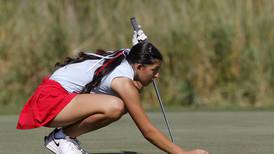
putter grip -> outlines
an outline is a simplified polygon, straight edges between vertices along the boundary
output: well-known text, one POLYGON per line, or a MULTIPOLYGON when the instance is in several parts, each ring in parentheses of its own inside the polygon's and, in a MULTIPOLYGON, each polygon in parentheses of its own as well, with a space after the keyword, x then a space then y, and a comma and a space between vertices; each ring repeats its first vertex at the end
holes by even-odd
POLYGON ((136 32, 140 29, 135 17, 131 17, 133 18, 130 18, 131 23, 134 30, 135 32, 136 30, 136 32))
MULTIPOLYGON (((132 17, 131 19, 130 17, 130 21, 135 32, 136 31, 137 32, 140 28, 137 22, 135 17, 132 17)), ((139 42, 148 42, 148 40, 146 39, 144 40, 139 41, 141 40, 137 41, 139 42)))

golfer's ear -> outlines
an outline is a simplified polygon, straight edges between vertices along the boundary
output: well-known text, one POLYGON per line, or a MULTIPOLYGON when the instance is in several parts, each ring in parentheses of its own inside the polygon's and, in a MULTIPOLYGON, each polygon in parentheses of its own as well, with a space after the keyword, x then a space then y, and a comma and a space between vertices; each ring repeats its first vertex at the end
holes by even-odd
POLYGON ((141 64, 135 64, 135 68, 138 70, 142 70, 140 69, 144 66, 141 64))

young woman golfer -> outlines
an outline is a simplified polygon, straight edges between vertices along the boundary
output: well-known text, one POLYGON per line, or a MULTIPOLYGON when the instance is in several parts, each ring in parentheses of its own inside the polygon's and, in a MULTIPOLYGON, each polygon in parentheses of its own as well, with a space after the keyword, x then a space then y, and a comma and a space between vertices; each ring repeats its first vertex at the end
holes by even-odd
MULTIPOLYGON (((181 148, 173 143, 151 123, 140 103, 140 97, 139 93, 142 87, 146 86, 155 78, 159 77, 159 70, 162 60, 162 55, 150 42, 136 43, 131 49, 124 49, 113 52, 105 52, 101 51, 97 54, 87 53, 82 52, 75 58, 68 58, 63 64, 57 64, 58 68, 50 77, 45 78, 27 102, 22 111, 18 120, 17 129, 30 129, 42 126, 55 128, 44 140, 46 148, 57 154, 86 154, 88 152, 81 148, 76 137, 81 135, 103 127, 117 120, 126 113, 128 112, 146 139, 159 148, 168 153, 177 154, 207 154, 207 152, 199 149, 191 151, 185 151, 181 148)), ((146 36, 140 31, 137 38, 136 32, 132 40, 141 39, 146 36)))

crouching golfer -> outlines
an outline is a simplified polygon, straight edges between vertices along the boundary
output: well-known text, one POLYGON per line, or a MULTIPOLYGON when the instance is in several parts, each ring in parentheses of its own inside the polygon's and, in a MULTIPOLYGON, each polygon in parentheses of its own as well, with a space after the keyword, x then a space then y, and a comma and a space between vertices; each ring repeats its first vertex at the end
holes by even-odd
MULTIPOLYGON (((42 126, 55 128, 49 135, 44 138, 45 146, 51 151, 56 154, 87 154, 88 152, 81 148, 79 142, 76 138, 81 135, 103 127, 117 120, 124 114, 128 112, 146 139, 165 152, 175 154, 208 154, 203 150, 186 151, 174 144, 152 124, 141 106, 139 92, 141 88, 148 85, 153 79, 159 77, 159 70, 162 60, 162 56, 158 50, 150 42, 136 43, 131 49, 124 49, 112 52, 105 52, 101 51, 96 54, 82 52, 75 58, 69 58, 63 63, 57 64, 58 68, 51 76, 45 78, 35 91, 26 104, 21 112, 16 129, 32 129, 42 126)), ((139 39, 135 34, 133 40, 139 39)))

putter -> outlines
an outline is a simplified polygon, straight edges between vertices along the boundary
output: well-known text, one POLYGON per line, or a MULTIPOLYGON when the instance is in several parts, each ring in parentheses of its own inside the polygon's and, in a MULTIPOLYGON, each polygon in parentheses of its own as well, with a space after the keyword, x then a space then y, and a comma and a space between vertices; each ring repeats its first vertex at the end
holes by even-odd
MULTIPOLYGON (((168 120, 166 116, 166 114, 163 103, 161 98, 160 93, 155 80, 153 78, 153 84, 158 100, 161 108, 161 112, 162 111, 166 126, 168 130, 169 135, 172 142, 174 143, 174 141, 171 131, 170 126, 168 120)), ((131 17, 133 18, 130 18, 131 23, 134 30, 135 31, 137 32, 140 28, 135 18, 136 17, 131 17)), ((148 40, 143 40, 146 41, 148 40)))

